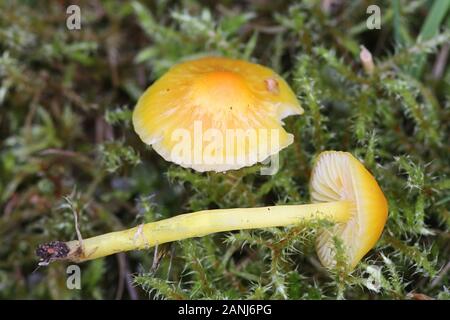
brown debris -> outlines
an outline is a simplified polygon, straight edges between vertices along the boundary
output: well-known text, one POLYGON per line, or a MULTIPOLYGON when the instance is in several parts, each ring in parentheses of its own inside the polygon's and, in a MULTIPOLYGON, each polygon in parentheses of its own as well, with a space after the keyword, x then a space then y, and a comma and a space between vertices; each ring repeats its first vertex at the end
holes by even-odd
POLYGON ((53 241, 48 243, 40 245, 38 247, 36 250, 36 254, 40 259, 39 265, 48 265, 52 261, 58 259, 63 259, 67 258, 70 250, 66 243, 59 241, 53 241))

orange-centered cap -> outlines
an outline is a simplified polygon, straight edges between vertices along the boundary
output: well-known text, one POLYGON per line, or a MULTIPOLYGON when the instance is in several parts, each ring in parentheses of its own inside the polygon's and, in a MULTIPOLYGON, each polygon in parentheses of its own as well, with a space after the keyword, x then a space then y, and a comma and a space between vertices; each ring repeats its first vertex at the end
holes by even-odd
POLYGON ((208 57, 178 64, 173 67, 145 91, 139 100, 133 114, 133 122, 135 130, 142 140, 153 147, 164 159, 198 171, 215 171, 219 172, 237 169, 255 164, 278 152, 293 142, 293 136, 284 130, 282 119, 290 115, 296 115, 304 113, 295 95, 285 81, 277 74, 268 68, 244 61, 217 57, 208 57))
POLYGON ((312 173, 310 185, 312 202, 351 201, 354 205, 353 214, 349 221, 344 224, 335 225, 331 230, 326 230, 319 235, 316 246, 319 258, 324 266, 331 267, 335 265, 335 255, 334 236, 340 238, 343 242, 349 266, 353 268, 376 243, 380 237, 387 219, 388 207, 386 199, 377 182, 364 165, 348 152, 325 151, 319 155, 312 173))

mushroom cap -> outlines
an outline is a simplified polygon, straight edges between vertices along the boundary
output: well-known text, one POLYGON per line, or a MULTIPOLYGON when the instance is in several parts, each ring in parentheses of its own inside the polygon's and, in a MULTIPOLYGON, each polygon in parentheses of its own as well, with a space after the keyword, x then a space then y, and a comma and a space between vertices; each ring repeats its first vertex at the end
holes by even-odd
POLYGON ((288 116, 304 113, 295 95, 286 82, 272 70, 263 66, 245 61, 219 57, 207 57, 177 64, 148 88, 140 98, 133 113, 133 124, 135 130, 143 142, 149 145, 166 160, 199 171, 214 171, 219 172, 237 169, 255 164, 278 152, 293 142, 293 135, 284 131, 282 119, 288 116))
POLYGON ((337 236, 343 242, 347 263, 352 269, 374 245, 380 237, 387 219, 388 207, 386 199, 376 180, 360 161, 347 152, 327 151, 319 155, 312 173, 310 185, 312 202, 349 201, 354 204, 352 211, 352 217, 345 224, 338 224, 327 230, 322 231, 317 239, 316 248, 319 257, 323 265, 327 267, 333 267, 336 263, 335 254, 336 256, 334 237, 337 236))

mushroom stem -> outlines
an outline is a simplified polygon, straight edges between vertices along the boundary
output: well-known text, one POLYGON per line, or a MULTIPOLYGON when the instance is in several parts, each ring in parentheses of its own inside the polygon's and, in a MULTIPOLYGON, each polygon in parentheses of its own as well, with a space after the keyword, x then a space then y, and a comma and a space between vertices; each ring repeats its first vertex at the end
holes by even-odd
POLYGON ((104 234, 83 240, 81 248, 79 241, 59 242, 53 242, 40 246, 37 251, 38 256, 46 262, 63 259, 78 262, 95 259, 117 253, 126 251, 144 249, 164 243, 195 237, 199 237, 218 232, 237 230, 286 226, 316 219, 327 219, 333 222, 346 222, 350 217, 353 204, 349 201, 324 202, 323 203, 299 205, 285 205, 265 207, 205 210, 181 215, 155 222, 149 223, 125 230, 104 234), (54 251, 66 245, 64 254, 54 251))

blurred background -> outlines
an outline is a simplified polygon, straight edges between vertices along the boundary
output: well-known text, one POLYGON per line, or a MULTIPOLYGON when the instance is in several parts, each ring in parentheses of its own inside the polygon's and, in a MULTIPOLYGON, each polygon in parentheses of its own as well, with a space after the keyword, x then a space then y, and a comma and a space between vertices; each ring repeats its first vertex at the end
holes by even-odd
POLYGON ((188 299, 192 298, 303 299, 449 299, 450 226, 450 69, 449 65, 450 3, 446 0, 347 1, 343 0, 301 1, 248 0, 244 1, 161 0, 147 1, 0 1, 0 299, 188 299), (207 54, 239 58, 266 65, 285 77, 298 96, 306 114, 286 119, 286 129, 295 135, 295 143, 281 152, 280 171, 274 176, 259 176, 260 165, 223 174, 199 173, 170 164, 139 140, 130 123, 131 112, 141 92, 176 62, 207 54), (195 210, 309 202, 308 183, 312 161, 319 152, 330 149, 350 151, 359 158, 378 180, 389 201, 389 218, 382 238, 350 276, 340 266, 330 272, 322 268, 313 249, 317 228, 310 225, 288 228, 218 234, 158 247, 158 253, 153 250, 120 254, 81 264, 81 290, 67 288, 67 262, 58 262, 37 269, 36 245, 53 240, 75 240, 74 214, 78 214, 82 237, 97 235, 195 210), (68 7, 74 4, 80 9, 80 28, 70 29, 68 7), (361 45, 373 56, 364 64, 360 57, 361 45))

